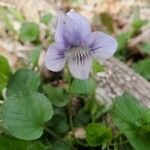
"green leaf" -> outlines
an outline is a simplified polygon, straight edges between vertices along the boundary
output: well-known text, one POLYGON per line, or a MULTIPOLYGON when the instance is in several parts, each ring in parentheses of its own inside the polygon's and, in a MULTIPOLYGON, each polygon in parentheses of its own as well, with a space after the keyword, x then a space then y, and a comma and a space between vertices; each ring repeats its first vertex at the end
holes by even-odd
POLYGON ((102 24, 108 29, 108 31, 112 33, 114 30, 112 22, 113 23, 112 17, 106 12, 104 12, 100 14, 102 24))
MULTIPOLYGON (((27 147, 27 149, 25 150, 47 150, 47 149, 42 143, 38 141, 33 141, 35 142, 28 142, 27 147)), ((20 149, 19 148, 19 150, 20 150, 20 149)))
POLYGON ((132 34, 139 32, 143 26, 147 24, 149 22, 147 20, 143 20, 139 19, 140 20, 135 20, 132 25, 133 29, 133 33, 132 34))
POLYGON ((130 32, 123 32, 125 33, 121 33, 117 38, 118 46, 118 50, 116 54, 118 55, 116 56, 120 55, 121 55, 121 56, 126 54, 126 48, 129 38, 130 40, 131 34, 130 32))
POLYGON ((52 106, 50 102, 43 94, 37 93, 30 93, 22 92, 13 95, 7 98, 2 106, 1 114, 3 121, 3 125, 6 130, 12 135, 17 138, 23 139, 26 140, 33 140, 39 138, 43 133, 43 124, 50 119, 53 115, 53 110, 52 106))
POLYGON ((82 107, 77 113, 76 118, 75 116, 74 122, 75 126, 80 127, 84 125, 87 125, 91 120, 91 116, 89 112, 85 111, 84 107, 83 109, 82 107))
POLYGON ((118 47, 118 49, 124 49, 126 47, 127 43, 131 36, 131 33, 127 32, 125 32, 121 34, 117 37, 118 47))
POLYGON ((0 56, 0 94, 2 90, 2 89, 7 86, 8 81, 11 74, 11 70, 9 65, 7 59, 2 56, 0 56))
POLYGON ((0 150, 26 150, 26 146, 27 142, 22 140, 20 140, 10 137, 8 137, 0 135, 0 150))
POLYGON ((64 90, 64 89, 58 87, 54 87, 50 85, 44 85, 43 88, 44 92, 48 97, 52 103, 54 105, 58 107, 62 107, 66 105, 67 104, 69 100, 67 96, 67 94, 64 90))
POLYGON ((145 53, 150 55, 150 44, 143 44, 140 46, 140 50, 145 53))
POLYGON ((92 70, 93 68, 93 73, 103 72, 105 69, 103 68, 105 67, 101 65, 101 64, 94 60, 93 62, 93 66, 92 70))
POLYGON ((2 93, 3 87, 4 89, 7 85, 8 79, 9 78, 0 72, 0 96, 2 93))
POLYGON ((0 15, 2 22, 3 22, 6 29, 7 30, 9 31, 7 32, 11 32, 11 34, 15 32, 14 26, 12 20, 12 16, 8 13, 7 9, 6 9, 3 7, 1 7, 0 10, 0 15))
POLYGON ((133 65, 134 70, 140 74, 141 75, 148 80, 150 80, 150 58, 146 58, 148 59, 144 59, 139 61, 133 65))
POLYGON ((51 20, 52 20, 53 16, 51 13, 46 13, 43 17, 42 15, 41 21, 46 25, 48 25, 51 20))
POLYGON ((149 150, 150 144, 150 138, 148 138, 147 133, 149 133, 149 129, 148 132, 144 132, 147 134, 144 134, 143 130, 145 127, 145 125, 150 127, 150 111, 143 106, 138 103, 136 98, 131 95, 127 93, 126 93, 121 96, 117 97, 114 101, 114 103, 111 111, 113 123, 118 127, 121 132, 123 132, 128 139, 132 146, 137 150, 149 150), (148 118, 144 116, 147 114, 149 115, 148 119, 145 118, 148 118))
POLYGON ((68 131, 70 126, 69 125, 68 119, 64 111, 65 110, 60 110, 60 107, 59 109, 55 109, 55 112, 52 118, 47 124, 50 129, 51 127, 51 131, 52 129, 55 133, 59 134, 62 134, 68 131))
MULTIPOLYGON (((141 117, 141 113, 142 113, 141 107, 138 103, 135 97, 134 97, 128 93, 125 93, 121 96, 119 96, 115 98, 113 105, 112 112, 112 116, 117 115, 120 115, 118 116, 117 116, 119 120, 122 116, 122 120, 123 118, 125 122, 126 120, 127 122, 132 124, 135 125, 135 122, 141 117)), ((115 117, 114 119, 116 119, 116 116, 115 117)))
POLYGON ((116 53, 115 54, 116 57, 122 60, 124 60, 127 53, 127 48, 128 42, 131 36, 131 32, 123 32, 125 33, 121 33, 117 38, 118 45, 118 49, 116 53))
POLYGON ((37 91, 37 89, 39 86, 41 82, 39 75, 35 73, 35 72, 28 69, 19 69, 12 77, 9 82, 8 85, 7 95, 11 95, 18 92, 23 91, 37 91))
POLYGON ((32 142, 28 142, 23 140, 21 140, 14 138, 6 136, 4 136, 0 135, 0 150, 46 150, 44 147, 41 142, 37 141, 32 142))
POLYGON ((73 150, 69 147, 70 146, 62 142, 58 141, 54 143, 52 150, 73 150))
POLYGON ((6 58, 0 55, 0 72, 7 76, 10 76, 11 75, 11 71, 10 67, 6 58))
POLYGON ((71 92, 75 94, 91 94, 95 92, 96 87, 96 83, 94 79, 90 78, 86 80, 84 80, 74 79, 71 86, 71 92))
POLYGON ((90 146, 99 146, 105 143, 106 144, 107 144, 111 141, 112 137, 111 129, 106 127, 106 126, 100 124, 94 123, 92 123, 88 125, 86 129, 86 137, 87 141, 90 146))
POLYGON ((12 16, 19 21, 23 21, 24 19, 24 17, 22 13, 20 13, 22 12, 18 10, 13 8, 9 8, 9 14, 10 12, 12 16))
POLYGON ((147 24, 148 22, 148 20, 142 20, 140 17, 140 9, 137 5, 133 10, 133 16, 132 29, 133 27, 132 31, 133 29, 132 34, 133 35, 139 32, 143 26, 147 24))
POLYGON ((26 22, 22 24, 20 31, 20 37, 21 41, 24 41, 22 42, 27 41, 28 41, 32 42, 36 40, 37 40, 39 33, 39 28, 37 24, 32 22, 26 22))
POLYGON ((40 55, 42 51, 42 47, 40 46, 35 47, 31 52, 30 55, 30 61, 34 64, 32 65, 37 65, 40 55))
POLYGON ((8 13, 6 16, 6 13, 3 17, 4 22, 7 30, 12 33, 16 32, 15 31, 14 24, 13 26, 12 19, 9 15, 8 13))

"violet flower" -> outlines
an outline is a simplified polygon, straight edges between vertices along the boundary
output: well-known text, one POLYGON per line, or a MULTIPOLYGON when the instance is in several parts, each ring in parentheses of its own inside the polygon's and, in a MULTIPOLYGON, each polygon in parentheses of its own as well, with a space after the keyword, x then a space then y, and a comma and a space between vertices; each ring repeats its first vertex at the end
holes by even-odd
POLYGON ((56 30, 55 39, 55 43, 49 46, 48 50, 46 55, 45 62, 47 68, 52 71, 57 72, 63 69, 63 68, 66 63, 68 64, 68 68, 71 73, 75 78, 82 79, 87 79, 89 76, 90 69, 92 64, 92 59, 93 57, 99 59, 106 59, 110 57, 114 54, 117 49, 117 44, 116 40, 112 37, 104 33, 100 32, 92 32, 91 30, 91 26, 88 20, 83 16, 77 13, 69 11, 66 15, 60 17, 58 21, 58 25, 56 30))

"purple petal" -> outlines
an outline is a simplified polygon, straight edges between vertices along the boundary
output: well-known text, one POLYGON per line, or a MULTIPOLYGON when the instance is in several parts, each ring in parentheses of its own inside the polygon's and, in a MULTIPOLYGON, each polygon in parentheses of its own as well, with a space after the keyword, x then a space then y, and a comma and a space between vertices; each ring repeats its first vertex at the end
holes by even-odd
POLYGON ((67 16, 74 21, 75 24, 72 25, 75 26, 77 31, 81 34, 81 38, 83 38, 83 39, 91 33, 91 27, 90 23, 87 19, 87 18, 77 13, 73 12, 71 12, 71 11, 67 13, 67 16))
POLYGON ((77 13, 73 12, 69 12, 65 15, 67 16, 61 16, 61 18, 59 19, 57 28, 55 38, 56 42, 65 43, 66 46, 70 45, 72 46, 76 45, 80 45, 85 39, 85 37, 91 33, 91 27, 89 21, 83 16, 77 13))
POLYGON ((55 43, 51 45, 50 45, 46 54, 45 60, 45 64, 48 69, 52 71, 57 72, 61 70, 62 70, 62 69, 64 66, 66 61, 65 58, 64 54, 65 50, 65 47, 61 44, 55 43))
POLYGON ((103 59, 107 59, 111 57, 116 52, 118 44, 116 40, 112 37, 104 33, 100 32, 93 32, 87 39, 87 41, 86 41, 88 45, 91 49, 91 53, 98 58, 103 59))
POLYGON ((91 69, 92 61, 92 57, 91 56, 87 57, 84 61, 85 62, 81 61, 78 61, 70 58, 68 61, 68 66, 69 70, 74 77, 82 80, 88 79, 90 70, 91 69))
POLYGON ((61 44, 65 45, 65 42, 63 38, 63 31, 62 33, 63 29, 63 22, 66 18, 67 17, 63 14, 60 14, 59 18, 58 16, 58 22, 55 35, 55 40, 57 43, 61 43, 61 44))

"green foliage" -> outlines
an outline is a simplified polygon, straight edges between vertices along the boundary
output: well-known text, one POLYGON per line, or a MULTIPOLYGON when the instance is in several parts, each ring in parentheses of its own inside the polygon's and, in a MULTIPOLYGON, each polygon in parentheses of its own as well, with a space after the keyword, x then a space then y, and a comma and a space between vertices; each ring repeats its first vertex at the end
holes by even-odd
POLYGON ((125 94, 116 98, 111 111, 112 115, 112 119, 114 124, 118 127, 121 132, 123 132, 128 139, 132 146, 137 150, 149 150, 150 144, 150 137, 149 139, 150 132, 149 127, 150 129, 150 110, 147 109, 142 106, 138 103, 136 98, 131 95, 127 93, 125 93, 125 94))
POLYGON ((16 139, 11 137, 3 136, 0 135, 0 149, 3 150, 46 150, 46 148, 44 148, 44 144, 43 146, 39 141, 29 142, 22 140, 16 139))
POLYGON ((26 145, 27 149, 28 150, 49 150, 50 149, 48 145, 48 147, 43 145, 40 141, 35 141, 31 142, 28 142, 27 147, 26 145))
POLYGON ((19 69, 11 78, 8 84, 7 96, 8 95, 13 95, 15 93, 22 91, 29 91, 27 92, 34 91, 32 92, 37 91, 37 89, 39 86, 41 82, 41 80, 38 74, 35 73, 35 72, 28 69, 19 69))
MULTIPOLYGON (((29 54, 29 62, 25 64, 29 65, 29 63, 32 65, 32 70, 26 69, 25 68, 19 69, 13 74, 7 61, 4 57, 0 56, 0 150, 72 150, 83 149, 87 150, 96 149, 105 149, 132 150, 131 145, 137 150, 148 150, 150 146, 150 110, 138 104, 137 100, 132 96, 127 93, 120 97, 117 97, 111 109, 112 119, 114 124, 111 123, 108 112, 108 107, 97 102, 95 96, 96 82, 94 79, 90 78, 86 80, 81 80, 70 78, 67 70, 64 74, 65 77, 59 76, 59 82, 56 81, 58 77, 47 78, 47 74, 42 74, 43 72, 37 66, 42 49, 47 47, 47 44, 54 42, 53 32, 47 26, 51 26, 53 15, 50 13, 44 13, 40 20, 44 27, 39 29, 39 25, 33 22, 27 22, 21 12, 12 8, 6 8, 2 6, 0 9, 0 18, 2 21, 2 27, 5 26, 4 31, 10 35, 12 35, 13 41, 19 38, 20 44, 35 47, 29 54), (2 96, 1 93, 2 89, 6 87, 6 94, 5 96, 5 89, 2 96), (75 128, 75 138, 73 134, 72 125, 75 128), (20 30, 18 32, 18 26, 21 26, 20 30), (40 30, 42 29, 42 33, 40 36, 40 30), (86 132, 79 129, 85 129, 86 132), (70 110, 67 109, 70 105, 70 110), (72 100, 68 106, 69 101, 72 100)), ((147 24, 147 21, 140 18, 139 9, 135 8, 131 26, 127 31, 119 32, 125 29, 126 24, 120 24, 120 19, 114 23, 113 16, 106 12, 97 15, 101 24, 107 31, 117 35, 118 47, 116 54, 117 58, 127 61, 132 59, 134 69, 150 81, 149 69, 150 63, 149 59, 150 49, 150 45, 147 43, 135 45, 135 47, 130 47, 129 43, 132 38, 142 33, 142 27, 147 24), (139 57, 145 59, 138 61, 139 57), (135 64, 134 60, 138 62, 135 64), (115 31, 117 28, 117 34, 115 31)), ((103 66, 94 60, 92 68, 91 76, 94 76, 96 73, 104 71, 103 66)), ((69 0, 69 3, 77 5, 86 2, 83 0, 69 0)), ((17 68, 20 64, 17 63, 17 68)))
POLYGON ((2 89, 6 87, 10 76, 11 74, 11 70, 9 65, 7 59, 2 56, 0 56, 0 94, 2 90, 2 89))
POLYGON ((42 94, 38 93, 32 93, 21 92, 8 97, 2 106, 1 114, 3 121, 3 125, 10 134, 17 138, 23 139, 26 140, 33 140, 39 138, 43 133, 43 126, 44 122, 48 121, 52 117, 53 113, 53 109, 51 104, 49 100, 42 94))
POLYGON ((68 131, 69 129, 69 124, 68 119, 64 111, 65 110, 60 110, 60 107, 59 109, 55 109, 54 114, 51 120, 47 123, 50 128, 54 131, 56 132, 54 133, 62 134, 68 131))
POLYGON ((9 133, 15 137, 22 139, 29 140, 37 139, 38 138, 42 135, 43 131, 43 124, 51 118, 53 114, 53 109, 51 103, 44 95, 37 92, 36 92, 41 82, 39 75, 32 71, 27 69, 20 69, 13 75, 9 82, 8 86, 7 95, 8 95, 7 99, 5 99, 4 103, 1 108, 1 116, 3 120, 3 125, 4 127, 8 132, 9 133))
POLYGON ((91 120, 91 114, 83 108, 79 110, 76 117, 74 122, 76 122, 74 124, 79 127, 83 125, 87 125, 91 120))
POLYGON ((139 32, 143 26, 147 24, 149 22, 146 20, 142 20, 140 17, 140 12, 139 7, 135 7, 134 10, 133 16, 132 27, 132 35, 133 35, 139 32))
POLYGON ((86 137, 87 141, 90 146, 98 146, 103 144, 107 144, 110 143, 110 142, 112 138, 112 136, 111 129, 106 127, 106 126, 99 124, 95 123, 91 123, 90 125, 89 123, 86 129, 86 137))
POLYGON ((71 86, 71 92, 75 94, 90 94, 95 92, 96 87, 96 83, 94 79, 90 78, 86 80, 82 80, 74 79, 71 86))
POLYGON ((72 3, 78 4, 82 4, 86 1, 84 0, 68 0, 72 3))
POLYGON ((56 142, 55 142, 52 148, 52 150, 72 150, 69 146, 59 141, 58 141, 56 142))
POLYGON ((0 57, 0 72, 6 75, 7 76, 9 76, 11 74, 11 70, 7 60, 5 57, 1 56, 0 57))
POLYGON ((32 22, 26 22, 22 24, 20 31, 20 37, 21 41, 25 42, 28 41, 32 42, 37 40, 39 33, 39 28, 37 24, 32 22))
POLYGON ((118 45, 118 49, 116 53, 115 54, 116 57, 122 60, 126 60, 127 56, 131 53, 131 50, 129 51, 130 48, 128 47, 128 43, 130 39, 141 32, 141 28, 149 22, 147 20, 143 20, 140 18, 140 14, 139 9, 138 7, 135 7, 133 11, 134 11, 132 23, 130 28, 125 32, 124 32, 117 36, 118 45))
POLYGON ((101 21, 103 25, 107 28, 108 31, 112 33, 113 31, 114 33, 113 23, 112 25, 113 21, 112 18, 107 12, 104 12, 100 14, 101 21))
POLYGON ((105 70, 103 66, 95 60, 94 59, 92 69, 94 70, 92 70, 94 74, 99 72, 103 72, 105 70))
POLYGON ((149 55, 150 55, 150 44, 143 44, 141 45, 140 46, 140 50, 145 53, 149 55))
POLYGON ((86 102, 85 107, 84 107, 87 112, 89 112, 93 123, 94 122, 95 122, 96 119, 100 118, 100 117, 103 112, 104 111, 102 106, 99 104, 97 102, 94 96, 92 97, 86 102))
POLYGON ((125 57, 127 53, 127 45, 129 40, 131 36, 131 33, 129 32, 123 32, 125 33, 121 33, 117 38, 118 45, 118 49, 116 53, 115 54, 118 58, 123 59, 125 59, 125 57))
POLYGON ((134 22, 132 24, 133 29, 133 33, 136 33, 140 31, 142 27, 148 23, 148 21, 146 20, 142 20, 138 19, 140 20, 134 20, 134 22))
POLYGON ((16 9, 12 8, 9 8, 8 10, 10 14, 11 12, 11 14, 15 19, 19 21, 23 21, 24 19, 24 17, 21 12, 16 9))
POLYGON ((4 24, 6 28, 6 30, 8 30, 10 32, 14 32, 14 28, 11 17, 10 18, 10 14, 7 13, 9 12, 5 11, 7 10, 2 7, 0 7, 0 18, 4 24))
POLYGON ((42 51, 42 47, 40 46, 38 46, 34 48, 31 52, 29 57, 31 62, 34 66, 38 64, 38 62, 40 55, 42 51))
POLYGON ((126 46, 129 39, 131 35, 131 33, 127 32, 120 34, 117 39, 118 43, 118 49, 124 49, 126 46))
POLYGON ((46 13, 46 14, 42 16, 41 21, 46 25, 48 25, 51 20, 52 20, 53 16, 51 13, 46 13))
POLYGON ((0 149, 3 150, 26 150, 26 148, 27 142, 22 140, 15 139, 11 137, 7 137, 0 135, 0 149))
POLYGON ((14 25, 13 24, 10 18, 10 16, 6 15, 4 15, 3 18, 4 21, 7 29, 9 32, 14 33, 15 31, 14 25))
POLYGON ((145 78, 148 80, 150 80, 150 58, 146 58, 148 59, 144 59, 139 61, 133 65, 134 70, 140 74, 145 78))
POLYGON ((44 85, 43 88, 44 92, 48 97, 52 103, 54 105, 58 107, 62 107, 66 105, 67 104, 69 99, 68 100, 67 93, 63 90, 65 89, 59 88, 57 86, 57 88, 50 85, 44 85))

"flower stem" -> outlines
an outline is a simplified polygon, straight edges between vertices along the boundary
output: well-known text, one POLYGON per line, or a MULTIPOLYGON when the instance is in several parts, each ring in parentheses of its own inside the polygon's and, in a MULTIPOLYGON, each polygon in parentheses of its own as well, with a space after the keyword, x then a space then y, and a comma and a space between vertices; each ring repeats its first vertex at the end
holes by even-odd
POLYGON ((69 89, 68 87, 69 93, 68 97, 69 101, 68 107, 69 113, 69 121, 72 132, 74 139, 75 137, 74 128, 73 124, 73 120, 72 117, 73 119, 72 108, 72 100, 71 87, 71 76, 68 70, 69 77, 68 75, 68 85, 69 89))
POLYGON ((73 134, 73 138, 75 136, 74 131, 73 121, 72 116, 73 118, 72 111, 72 99, 70 98, 68 107, 69 111, 69 118, 70 126, 73 134))
POLYGON ((70 126, 74 140, 80 145, 86 147, 88 147, 88 144, 84 143, 77 139, 76 140, 75 133, 73 122, 72 106, 72 100, 73 98, 71 92, 71 74, 69 73, 69 69, 68 71, 68 89, 69 93, 68 98, 69 102, 68 106, 69 114, 69 120, 70 126))

